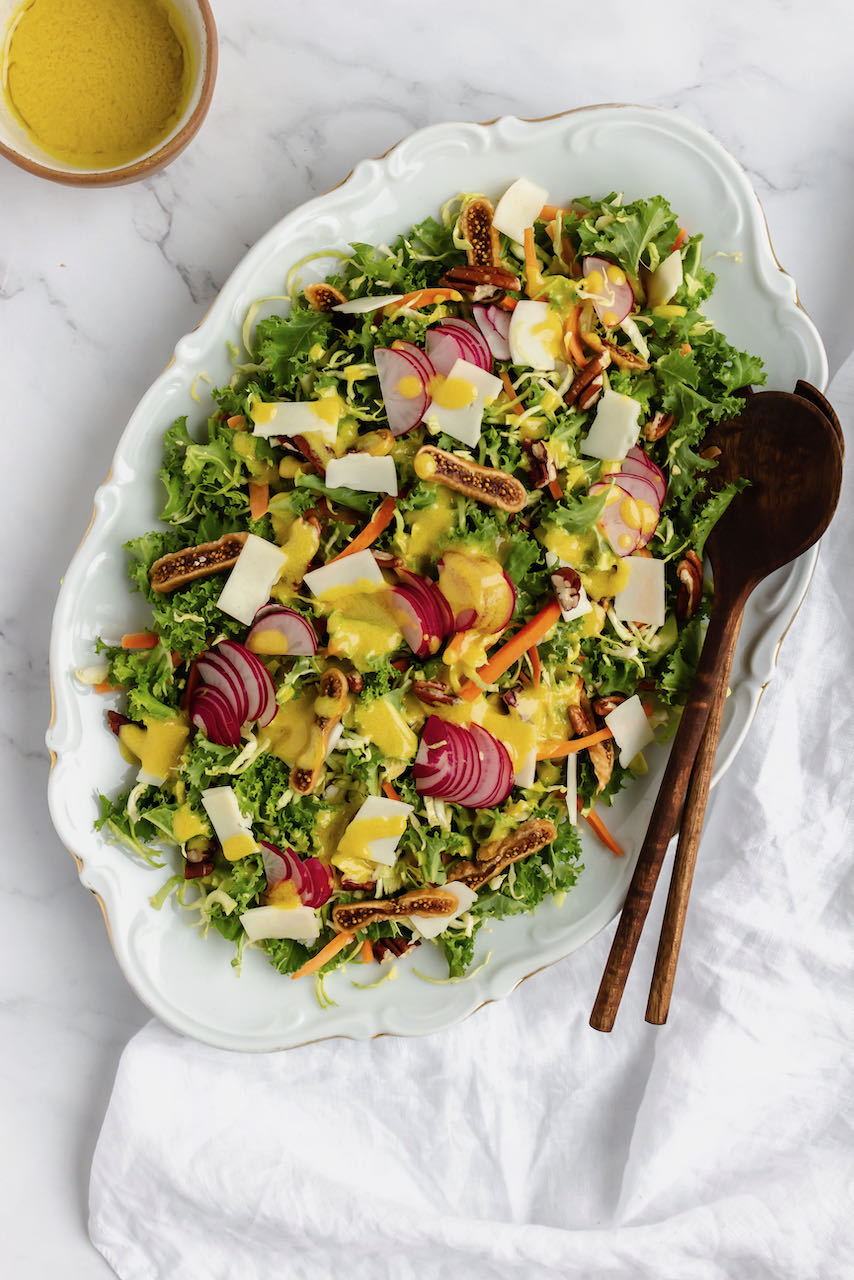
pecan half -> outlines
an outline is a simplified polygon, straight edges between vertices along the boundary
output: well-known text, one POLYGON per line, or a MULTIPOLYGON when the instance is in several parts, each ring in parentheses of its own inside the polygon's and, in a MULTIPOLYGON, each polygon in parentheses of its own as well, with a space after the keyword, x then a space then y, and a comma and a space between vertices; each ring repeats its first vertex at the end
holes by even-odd
POLYGON ((130 718, 123 714, 110 709, 107 713, 107 718, 110 730, 118 737, 120 729, 125 725, 135 724, 130 718))
POLYGON ((248 535, 245 531, 225 535, 215 541, 201 544, 162 556, 153 563, 149 571, 150 586, 157 592, 168 593, 194 580, 212 575, 232 568, 238 558, 248 535))
POLYGON ((712 445, 700 450, 700 457, 707 460, 716 460, 721 454, 721 448, 712 445))
POLYGON ((469 266, 490 267, 496 265, 499 260, 499 241, 498 234, 493 225, 494 208, 491 202, 483 196, 469 201, 464 208, 459 220, 459 229, 467 244, 467 258, 469 266))
MULTIPOLYGON (((601 391, 603 381, 601 375, 611 362, 610 354, 606 351, 602 351, 589 359, 587 363, 577 374, 564 397, 565 403, 570 406, 576 404, 584 391, 592 384, 598 382, 595 399, 601 391)), ((590 407, 579 403, 579 408, 590 407)))
POLYGON ((346 678, 349 690, 353 693, 361 693, 363 686, 363 677, 357 672, 348 672, 346 678))
POLYGON ((544 442, 539 440, 525 441, 523 446, 528 455, 528 460, 532 483, 535 488, 544 488, 557 478, 557 467, 552 459, 544 442))
POLYGON ((419 700, 428 705, 452 705, 460 703, 462 699, 452 691, 445 682, 438 680, 414 680, 412 687, 412 691, 419 700))
POLYGON ((533 819, 524 823, 512 833, 500 840, 490 842, 477 850, 476 861, 462 861, 450 870, 449 881, 463 883, 476 891, 510 865, 544 848, 555 839, 557 832, 553 822, 543 819, 533 819))
POLYGON ((624 695, 616 694, 598 698, 592 701, 592 709, 595 714, 603 719, 613 711, 626 700, 624 695))
POLYGON ((551 573, 551 581, 557 600, 564 615, 569 613, 579 605, 581 598, 582 581, 579 574, 571 566, 564 566, 551 573))
POLYGON ((420 945, 421 939, 399 937, 389 937, 376 940, 373 944, 373 950, 374 958, 381 963, 385 962, 391 957, 400 958, 411 950, 420 945))
POLYGON ((604 386, 604 380, 602 375, 598 375, 582 390, 576 402, 576 407, 581 411, 585 411, 592 407, 596 402, 602 393, 604 386))
POLYGON ((421 479, 433 481, 488 505, 513 513, 521 511, 527 503, 527 491, 519 480, 503 471, 478 465, 453 453, 431 446, 423 446, 416 454, 414 464, 416 473, 421 479))
POLYGON ((698 555, 693 550, 689 550, 677 566, 677 576, 679 584, 676 608, 677 618, 681 621, 686 621, 692 617, 702 598, 703 577, 702 564, 698 555))
POLYGON ((204 858, 203 860, 195 862, 187 860, 184 865, 183 875, 185 880, 189 880, 206 876, 211 874, 214 868, 214 863, 212 858, 204 858))
POLYGON ((522 288, 520 278, 512 272, 502 267, 485 265, 471 265, 450 268, 440 280, 440 285, 452 288, 466 295, 474 302, 489 301, 499 293, 522 288))
POLYGON ((658 410, 644 427, 643 431, 645 439, 650 442, 654 442, 664 437, 672 427, 675 420, 674 415, 658 410))
MULTIPOLYGON (((597 792, 601 792, 610 780, 614 763, 614 751, 610 741, 594 744, 586 749, 597 779, 597 792)), ((597 728, 592 707, 586 691, 582 688, 578 705, 569 709, 570 722, 576 735, 580 737, 593 733, 597 728)))
POLYGON ((290 786, 297 795, 309 795, 316 786, 326 755, 332 731, 340 721, 348 703, 349 691, 346 675, 338 668, 330 667, 323 674, 319 682, 314 707, 314 719, 310 731, 308 744, 298 758, 290 774, 290 786))
POLYGON ((334 307, 347 301, 345 295, 338 289, 324 282, 318 282, 306 286, 303 292, 306 299, 313 310, 319 312, 330 312, 334 307))
POLYGON ((374 892, 376 886, 374 881, 363 882, 355 881, 343 876, 340 881, 340 888, 347 891, 355 891, 374 892))
POLYGON ((346 904, 339 904, 333 907, 331 917, 333 926, 340 931, 361 929, 368 925, 415 914, 436 917, 452 915, 457 909, 459 904, 454 894, 437 887, 429 887, 410 891, 391 899, 368 900, 346 904))

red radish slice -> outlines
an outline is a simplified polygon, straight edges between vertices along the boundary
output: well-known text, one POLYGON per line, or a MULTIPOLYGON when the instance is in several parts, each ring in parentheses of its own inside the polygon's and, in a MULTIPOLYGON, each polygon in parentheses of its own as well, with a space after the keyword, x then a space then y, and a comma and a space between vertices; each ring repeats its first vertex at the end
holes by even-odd
POLYGON ((447 602, 433 581, 400 567, 396 571, 403 584, 415 593, 423 602, 433 632, 442 640, 454 630, 453 618, 447 602))
POLYGON ((492 807, 503 802, 512 791, 513 779, 512 761, 506 747, 487 731, 476 725, 466 728, 430 716, 425 724, 413 772, 419 793, 475 808, 492 807))
POLYGON ((483 785, 477 794, 470 797, 467 802, 471 807, 482 808, 493 807, 504 802, 511 792, 513 785, 513 767, 511 758, 504 744, 488 731, 477 725, 471 725, 471 732, 481 756, 483 764, 483 785), (492 779, 491 789, 487 789, 487 783, 492 779))
POLYGON ((425 341, 428 354, 437 374, 446 377, 458 359, 471 360, 471 351, 458 335, 449 332, 443 333, 437 328, 428 331, 425 341))
POLYGON ((333 880, 331 870, 317 857, 310 857, 304 861, 302 865, 307 877, 310 882, 306 887, 303 897, 304 904, 315 909, 325 904, 331 896, 333 887, 333 880))
POLYGON ((408 357, 416 363, 428 381, 436 373, 433 365, 425 351, 409 342, 399 341, 392 350, 398 351, 408 357))
POLYGON ((281 849, 263 840, 259 840, 268 888, 287 881, 293 882, 303 905, 316 908, 328 901, 332 891, 332 873, 316 856, 303 860, 289 847, 281 849))
POLYGON ((249 703, 245 687, 231 664, 212 650, 208 650, 197 660, 196 669, 200 679, 204 684, 220 690, 227 698, 240 725, 248 720, 249 703))
POLYGON ((602 257, 588 256, 583 261, 583 272, 586 286, 589 292, 594 295, 593 304, 599 318, 606 327, 611 328, 617 325, 629 315, 634 304, 633 290, 621 268, 616 264, 602 257))
POLYGON ((468 349, 468 354, 461 350, 462 358, 488 372, 492 370, 492 352, 484 336, 477 327, 467 321, 457 318, 447 318, 427 333, 428 340, 431 333, 447 334, 455 336, 464 348, 468 349))
POLYGON ((657 489, 650 475, 644 476, 629 472, 607 473, 601 479, 602 483, 612 481, 636 499, 645 503, 657 512, 659 511, 659 499, 657 489))
POLYGON ((604 535, 617 555, 623 557, 630 555, 636 550, 642 537, 641 514, 635 499, 618 485, 599 482, 591 486, 589 493, 591 497, 604 493, 608 493, 605 507, 597 522, 604 535), (637 524, 630 523, 625 519, 626 503, 630 504, 628 510, 633 518, 637 517, 637 524))
POLYGON ((245 688, 249 704, 248 708, 247 719, 256 721, 263 726, 267 724, 275 717, 277 706, 274 685, 267 669, 258 657, 241 644, 231 640, 223 640, 213 650, 231 663, 245 688))
POLYGON ((404 434, 419 424, 430 402, 428 390, 429 376, 425 374, 420 363, 402 350, 387 348, 374 348, 374 360, 378 373, 382 397, 390 429, 395 437, 404 434))
POLYGON ((477 619, 477 611, 473 608, 468 608, 458 612, 454 620, 454 631, 461 631, 467 630, 473 627, 477 619))
POLYGON ((422 793, 453 801, 461 790, 465 788, 473 770, 479 767, 474 744, 467 730, 449 722, 443 722, 437 717, 430 717, 442 727, 434 736, 436 742, 430 751, 430 764, 417 768, 416 787, 422 793))
POLYGON ((434 619, 429 617, 423 599, 408 587, 393 587, 390 592, 392 603, 392 609, 405 641, 416 656, 424 657, 437 651, 441 639, 434 625, 434 619))
POLYGON ((663 471, 640 446, 635 445, 628 452, 622 464, 621 470, 625 473, 640 475, 652 481, 656 488, 658 495, 659 506, 663 504, 667 489, 667 480, 663 471))
POLYGON ((502 361, 511 359, 508 337, 511 318, 511 313, 498 306, 492 305, 487 306, 475 305, 472 309, 474 319, 486 341, 494 358, 502 361))
POLYGON ((203 731, 210 740, 219 745, 237 746, 241 740, 241 725, 226 695, 220 689, 204 685, 196 690, 190 704, 190 717, 194 725, 203 731))
POLYGON ((507 574, 502 571, 503 581, 487 594, 477 618, 477 628, 490 635, 501 631, 509 624, 515 610, 516 600, 516 591, 515 586, 507 574))
POLYGON ((297 611, 283 607, 268 607, 256 619, 247 635, 246 646, 251 652, 276 656, 293 655, 312 655, 316 653, 318 645, 316 633, 310 623, 297 611), (263 633, 273 633, 271 638, 265 641, 263 633))

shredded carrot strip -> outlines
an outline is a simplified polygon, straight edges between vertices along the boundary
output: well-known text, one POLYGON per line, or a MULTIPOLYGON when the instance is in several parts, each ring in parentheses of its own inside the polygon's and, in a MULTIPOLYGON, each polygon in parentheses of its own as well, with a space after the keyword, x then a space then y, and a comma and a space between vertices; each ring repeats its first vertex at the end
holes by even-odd
POLYGON ((111 684, 107 679, 94 685, 93 687, 95 692, 99 694, 104 694, 119 690, 121 686, 111 684))
POLYGON ((226 419, 229 428, 236 431, 244 431, 248 429, 248 426, 245 417, 242 415, 234 415, 226 419))
POLYGON ((553 205, 544 205, 538 215, 538 220, 549 221, 556 219, 559 213, 565 212, 561 207, 553 205))
MULTIPOLYGON (((496 652, 478 672, 479 679, 485 684, 491 683, 512 666, 531 646, 539 643, 560 615, 560 608, 556 600, 549 603, 496 652)), ((460 688, 460 696, 466 701, 473 701, 481 692, 481 688, 475 681, 469 680, 460 688)))
POLYGON ((569 309, 564 325, 564 343, 568 354, 579 368, 584 367, 587 361, 579 341, 579 319, 581 312, 581 305, 577 304, 569 309))
POLYGON ((356 553, 369 547, 380 535, 390 523, 394 516, 395 508, 395 497, 388 496, 375 511, 369 522, 355 539, 328 563, 332 563, 345 557, 356 553))
POLYGON ((612 731, 606 727, 590 734, 575 739, 558 742, 545 742, 538 753, 538 759, 552 759, 564 757, 578 752, 599 742, 609 739, 613 736, 612 731))
POLYGON ((671 252, 678 250, 688 237, 688 234, 685 228, 680 228, 676 238, 672 246, 671 252))
POLYGON ((556 478, 549 482, 548 487, 550 494, 555 501, 560 501, 563 497, 563 492, 559 480, 556 478))
POLYGON ((317 972, 321 968, 331 959, 354 941, 355 936, 353 932, 346 931, 339 934, 329 943, 291 975, 292 980, 317 972))
POLYGON ((692 350, 691 344, 687 342, 683 342, 680 347, 680 354, 685 355, 689 354, 692 350))
POLYGON ((448 288, 435 287, 418 290, 405 295, 398 301, 389 304, 382 311, 396 311, 401 308, 416 309, 444 301, 462 301, 462 296, 458 291, 448 288))
POLYGON ((532 673, 532 679, 534 688, 539 688, 541 680, 541 666, 536 645, 532 645, 527 651, 531 663, 532 673))
POLYGON ((253 520, 259 520, 266 514, 269 504, 269 484, 249 483, 249 493, 250 515, 253 520))
POLYGON ((507 372, 503 369, 499 375, 505 391, 511 403, 508 407, 518 414, 522 414, 523 412, 519 397, 507 372))
POLYGON ((387 798, 397 802, 401 802, 401 797, 393 786, 391 782, 385 781, 382 784, 382 789, 387 798))
POLYGON ((539 295, 543 288, 544 283, 535 250, 534 234, 533 227, 526 227, 523 233, 526 277, 525 288, 529 297, 533 298, 539 295))
POLYGON ((373 961, 373 947, 370 939, 365 939, 362 944, 361 953, 361 963, 368 964, 373 961))
POLYGON ((519 300, 508 295, 505 296, 498 305, 499 305, 504 309, 512 312, 518 304, 519 300))
POLYGON ((602 843, 616 855, 620 857, 624 856, 624 851, 608 831, 601 819, 592 811, 586 815, 585 819, 602 843))
POLYGON ((126 650, 140 650, 153 649, 159 642, 159 638, 155 633, 149 632, 142 632, 138 633, 130 633, 123 636, 121 640, 121 647, 126 650))

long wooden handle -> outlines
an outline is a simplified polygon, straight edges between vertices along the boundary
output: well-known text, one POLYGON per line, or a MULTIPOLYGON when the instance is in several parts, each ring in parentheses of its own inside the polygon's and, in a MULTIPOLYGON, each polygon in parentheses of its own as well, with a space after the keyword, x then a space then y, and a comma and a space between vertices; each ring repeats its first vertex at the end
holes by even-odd
POLYGON ((613 1028, 625 984, 643 928, 668 844, 676 829, 689 780, 719 681, 727 682, 746 600, 750 591, 745 590, 739 598, 725 607, 716 607, 711 617, 689 700, 685 706, 623 909, 590 1019, 592 1028, 605 1032, 613 1028))
POLYGON ((680 832, 647 1006, 646 1022, 662 1026, 667 1020, 693 877, 726 701, 729 672, 725 676, 722 672, 720 683, 714 697, 690 781, 680 827, 680 832))

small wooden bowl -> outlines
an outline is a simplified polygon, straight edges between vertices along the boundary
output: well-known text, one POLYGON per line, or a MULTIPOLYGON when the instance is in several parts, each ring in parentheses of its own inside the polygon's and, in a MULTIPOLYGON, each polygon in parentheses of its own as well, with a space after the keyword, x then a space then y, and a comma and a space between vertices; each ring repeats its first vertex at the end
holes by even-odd
MULTIPOLYGON (((171 0, 185 22, 193 55, 194 83, 187 107, 171 133, 153 149, 131 162, 113 168, 97 169, 78 168, 51 157, 33 142, 12 114, 4 97, 0 94, 0 154, 34 175, 71 186, 114 186, 127 184, 148 177, 173 161, 196 135, 209 109, 216 77, 218 58, 218 45, 216 28, 208 0, 171 0)), ((20 0, 0 0, 0 29, 6 29, 20 0)))

